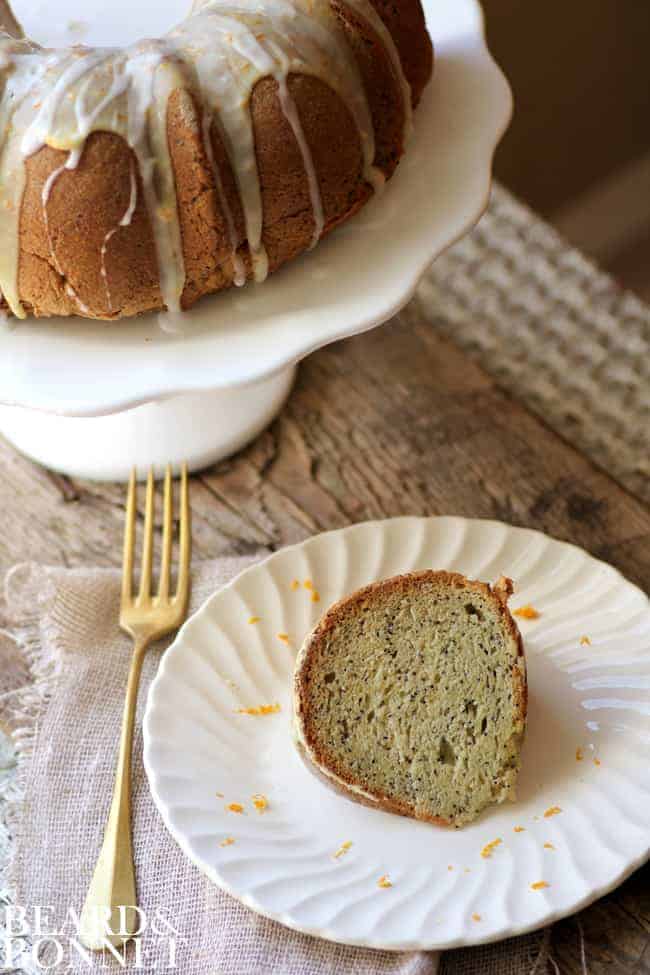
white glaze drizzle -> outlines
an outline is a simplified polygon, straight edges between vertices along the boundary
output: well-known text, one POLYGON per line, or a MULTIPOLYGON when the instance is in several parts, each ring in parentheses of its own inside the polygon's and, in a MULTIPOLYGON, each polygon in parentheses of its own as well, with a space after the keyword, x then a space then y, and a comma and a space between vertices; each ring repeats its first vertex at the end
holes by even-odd
MULTIPOLYGON (((55 270, 65 280, 65 273, 56 255, 51 235, 48 213, 48 204, 53 187, 60 176, 66 169, 75 169, 79 159, 79 154, 78 150, 72 150, 68 155, 67 161, 52 171, 44 182, 41 194, 41 201, 44 224, 49 251, 55 270)), ((81 299, 70 282, 66 280, 64 289, 67 295, 72 299, 83 314, 89 314, 89 309, 81 299)))
POLYGON ((288 66, 282 52, 272 40, 267 42, 271 46, 278 63, 283 64, 284 69, 282 74, 277 78, 279 100, 284 114, 291 127, 302 156, 304 166, 308 184, 314 224, 310 249, 316 246, 323 232, 325 222, 322 198, 316 169, 295 102, 288 87, 288 66))
MULTIPOLYGON (((175 185, 167 137, 167 109, 170 96, 178 89, 189 91, 200 105, 203 136, 231 246, 235 283, 245 282, 245 266, 239 253, 234 219, 214 157, 210 134, 212 125, 218 125, 235 176, 245 221, 246 236, 254 278, 263 281, 269 270, 263 238, 263 194, 258 170, 250 99, 256 83, 266 76, 277 81, 280 104, 299 146, 307 179, 314 222, 312 247, 323 233, 324 219, 318 176, 288 81, 290 74, 310 74, 324 81, 340 96, 356 123, 362 147, 365 179, 379 191, 384 175, 374 166, 375 142, 371 114, 355 58, 328 0, 195 0, 191 15, 163 39, 143 41, 125 49, 91 49, 83 47, 52 51, 0 34, 0 70, 4 86, 0 100, 0 185, 5 198, 0 198, 0 237, 15 241, 0 256, 0 288, 15 316, 24 317, 17 286, 19 213, 24 185, 24 159, 46 145, 69 152, 67 163, 49 177, 43 189, 43 206, 47 228, 47 199, 61 170, 77 166, 89 134, 103 130, 121 135, 135 153, 156 247, 162 301, 171 316, 179 311, 185 276, 175 185)), ((390 57, 404 96, 405 137, 411 126, 411 100, 394 42, 369 0, 346 0, 350 7, 375 30, 390 57)), ((117 228, 109 230, 101 247, 102 275, 111 307, 105 264, 106 249, 117 228)), ((131 220, 137 197, 137 182, 131 173, 132 198, 123 219, 131 220)))
POLYGON ((109 312, 113 314, 113 308, 112 299, 106 264, 106 256, 109 244, 114 235, 118 232, 120 228, 130 226, 136 209, 138 196, 137 191, 137 178, 133 162, 131 159, 130 168, 130 198, 126 210, 118 223, 115 227, 108 231, 103 240, 100 253, 101 265, 100 271, 104 284, 109 312))
POLYGON ((243 21, 208 10, 193 16, 172 34, 182 45, 187 45, 194 55, 194 62, 204 102, 210 111, 218 111, 226 148, 232 163, 244 214, 248 243, 255 281, 261 282, 266 278, 268 271, 268 257, 262 240, 263 218, 262 195, 256 156, 253 123, 248 104, 254 83, 272 72, 273 62, 258 42, 254 34, 243 21), (202 42, 205 31, 211 40, 209 44, 202 42), (198 29, 202 36, 195 36, 198 29))
POLYGON ((385 24, 374 8, 370 0, 346 0, 347 4, 364 20, 374 29, 390 58, 394 75, 401 87, 403 104, 405 114, 404 133, 404 143, 408 142, 412 135, 413 125, 412 90, 402 68, 400 56, 392 36, 385 24))
POLYGON ((29 96, 38 89, 45 74, 46 66, 44 58, 38 57, 39 49, 27 41, 13 41, 8 37, 0 36, 0 67, 2 86, 0 101, 0 238, 3 242, 0 251, 0 290, 14 316, 21 319, 26 317, 18 292, 19 230, 20 209, 26 180, 26 172, 19 139, 15 138, 16 131, 25 117, 29 118, 33 110, 29 102, 29 96))
POLYGON ((234 280, 235 286, 242 287, 246 281, 246 273, 244 264, 238 252, 238 242, 233 212, 224 189, 221 173, 215 159, 212 138, 212 125, 214 120, 207 111, 203 112, 202 129, 205 148, 214 178, 217 195, 226 224, 226 228, 231 248, 231 259, 233 264, 234 280))
POLYGON ((162 41, 145 41, 136 46, 138 53, 126 61, 125 70, 131 82, 128 88, 128 142, 138 159, 145 200, 152 224, 157 253, 161 298, 171 316, 181 311, 180 301, 185 279, 185 273, 174 178, 167 137, 167 103, 174 90, 189 87, 189 77, 182 63, 175 58, 173 50, 162 41))
MULTIPOLYGON (((72 89, 75 84, 111 57, 111 53, 100 49, 92 50, 87 54, 83 54, 82 49, 74 50, 67 56, 62 70, 52 87, 38 104, 36 115, 22 137, 21 150, 24 157, 28 157, 48 143, 55 126, 55 121, 62 101, 72 89)), ((49 66, 57 66, 61 60, 57 53, 49 55, 49 66)), ((76 144, 84 140, 86 133, 80 131, 76 144)))

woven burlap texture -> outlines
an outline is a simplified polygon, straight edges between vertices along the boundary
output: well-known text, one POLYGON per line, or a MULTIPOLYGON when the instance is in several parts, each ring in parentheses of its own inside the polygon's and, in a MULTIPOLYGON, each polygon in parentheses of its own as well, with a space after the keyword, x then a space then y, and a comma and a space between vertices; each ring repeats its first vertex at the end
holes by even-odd
POLYGON ((604 273, 499 185, 494 186, 488 211, 474 230, 437 259, 423 278, 416 298, 403 313, 421 323, 423 318, 474 358, 502 387, 637 496, 650 503, 650 308, 604 273))
MULTIPOLYGON (((124 690, 131 651, 129 640, 118 630, 119 576, 115 571, 49 569, 30 564, 14 568, 6 578, 6 611, 13 624, 12 639, 0 646, 3 662, 31 675, 18 694, 9 695, 10 706, 0 716, 12 728, 19 755, 18 793, 11 807, 11 826, 15 839, 12 872, 14 902, 25 905, 48 904, 58 919, 71 907, 81 907, 98 853, 110 799, 124 690)), ((158 908, 180 933, 176 971, 190 975, 435 975, 439 959, 432 953, 397 954, 348 948, 297 934, 250 911, 208 882, 171 840, 150 797, 142 761, 141 730, 136 733, 133 790, 134 845, 141 906, 150 912, 158 908)), ((444 975, 526 975, 545 971, 546 938, 538 935, 499 945, 448 954, 444 960, 444 975)), ((193 608, 254 560, 247 556, 203 563, 194 574, 193 608)), ((139 730, 148 686, 158 666, 160 651, 153 649, 143 671, 138 720, 139 730)), ((147 946, 145 973, 166 970, 168 947, 147 946)), ((78 959, 68 971, 88 972, 85 962, 78 959)), ((116 962, 104 959, 105 971, 122 970, 116 962)), ((23 971, 35 970, 25 957, 23 971)))

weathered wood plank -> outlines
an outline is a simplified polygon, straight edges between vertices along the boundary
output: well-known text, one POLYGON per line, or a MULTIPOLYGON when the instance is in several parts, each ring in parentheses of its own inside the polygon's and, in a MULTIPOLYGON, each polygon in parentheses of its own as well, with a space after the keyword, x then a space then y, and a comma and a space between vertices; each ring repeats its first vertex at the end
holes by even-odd
MULTIPOLYGON (((193 479, 192 494, 196 559, 266 547, 274 549, 319 531, 363 520, 403 514, 451 514, 499 519, 539 529, 582 546, 614 564, 642 587, 650 589, 650 512, 568 444, 510 399, 457 349, 436 335, 430 326, 404 317, 381 329, 320 351, 302 364, 296 389, 280 419, 247 450, 193 479)), ((26 559, 65 565, 119 565, 124 488, 79 482, 45 472, 0 443, 0 569, 26 559)), ((620 975, 650 972, 650 869, 645 869, 581 917, 591 975, 606 971, 620 975)), ((568 920, 554 931, 554 955, 563 973, 583 973, 576 920, 568 920)))

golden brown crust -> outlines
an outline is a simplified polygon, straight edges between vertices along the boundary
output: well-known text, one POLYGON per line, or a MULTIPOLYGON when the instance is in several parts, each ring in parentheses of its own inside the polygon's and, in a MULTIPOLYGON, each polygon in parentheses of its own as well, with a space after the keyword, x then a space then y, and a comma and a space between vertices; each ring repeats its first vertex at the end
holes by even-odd
MULTIPOLYGON (((257 158, 260 175, 264 215, 263 241, 268 253, 270 271, 274 271, 306 249, 311 244, 314 228, 312 207, 302 154, 277 97, 277 83, 271 79, 263 79, 254 89, 252 102, 257 158)), ((361 149, 352 116, 335 93, 317 78, 293 75, 288 83, 302 122, 304 134, 311 151, 322 197, 326 233, 360 207, 370 192, 363 182, 361 149)))
MULTIPOLYGON (((231 243, 225 216, 221 209, 210 164, 202 135, 201 111, 190 92, 178 90, 171 95, 168 107, 168 139, 171 163, 176 177, 178 209, 185 267, 185 284, 181 300, 182 308, 188 308, 204 294, 218 291, 230 284, 234 276, 231 243)), ((224 184, 228 183, 231 199, 231 209, 239 206, 229 162, 216 127, 210 132, 214 156, 218 161, 224 184)), ((238 213, 237 218, 242 238, 243 217, 238 213)))
POLYGON ((296 740, 295 744, 299 755, 308 771, 337 794, 347 798, 353 798, 356 802, 369 808, 378 809, 408 818, 415 818, 434 825, 448 827, 452 825, 450 822, 440 817, 430 817, 425 814, 416 814, 408 804, 400 802, 389 796, 377 793, 377 799, 357 792, 351 793, 350 789, 324 773, 322 769, 314 763, 302 742, 296 740))
POLYGON ((400 57, 402 68, 411 88, 413 108, 419 104, 423 91, 430 79, 433 71, 434 53, 431 39, 427 31, 423 9, 420 2, 403 2, 403 0, 370 0, 373 6, 390 32, 400 57))
POLYGON ((43 191, 47 178, 67 160, 68 153, 45 147, 26 160, 26 185, 21 209, 20 234, 19 292, 27 310, 37 314, 84 314, 80 306, 65 288, 69 285, 94 318, 110 318, 116 314, 133 315, 161 303, 153 238, 140 181, 137 207, 130 225, 118 229, 107 248, 106 264, 115 313, 109 309, 106 288, 101 272, 101 250, 106 234, 117 227, 128 206, 131 192, 131 166, 139 174, 134 155, 120 136, 103 132, 90 134, 77 169, 63 171, 53 184, 47 202, 47 227, 43 203, 43 191))
MULTIPOLYGON (((45 147, 26 160, 26 184, 20 218, 19 294, 29 315, 70 315, 114 319, 162 308, 155 245, 139 177, 138 203, 132 222, 112 235, 106 254, 106 280, 102 277, 101 247, 107 233, 117 227, 128 206, 133 155, 122 138, 104 131, 89 136, 77 169, 63 172, 53 185, 47 207, 51 249, 43 215, 42 192, 47 177, 66 161, 67 153, 45 147)), ((230 237, 203 142, 200 109, 188 91, 176 90, 169 99, 167 114, 168 145, 175 178, 186 278, 181 304, 186 309, 202 296, 231 286, 234 276, 230 237)), ((276 81, 262 78, 250 96, 264 211, 263 240, 268 252, 270 272, 304 251, 312 241, 314 222, 304 165, 296 140, 278 101, 276 81)), ((292 75, 288 81, 318 173, 325 217, 325 234, 356 212, 373 193, 363 178, 360 138, 348 109, 327 85, 311 76, 292 75)), ((343 0, 331 0, 334 9, 343 24, 357 60, 376 129, 377 163, 390 178, 402 153, 403 107, 399 83, 385 48, 368 24, 361 22, 343 0)), ((395 4, 382 0, 372 2, 393 35, 416 103, 431 73, 432 52, 419 0, 395 4)), ((240 255, 249 276, 251 272, 243 215, 234 176, 218 128, 212 127, 213 150, 235 225, 240 255)))
POLYGON ((494 587, 479 581, 469 580, 461 574, 440 570, 423 570, 392 577, 366 586, 331 606, 307 637, 298 656, 293 681, 294 716, 298 731, 296 742, 299 753, 306 766, 324 782, 340 794, 371 807, 439 825, 449 826, 454 824, 438 817, 431 817, 405 802, 400 802, 380 792, 364 795, 358 793, 359 783, 343 769, 328 761, 319 745, 315 730, 311 725, 306 706, 312 671, 317 662, 317 652, 321 643, 345 618, 354 613, 369 597, 379 594, 407 593, 415 583, 426 582, 476 592, 490 600, 517 647, 517 660, 512 669, 513 691, 517 703, 518 721, 524 728, 527 714, 527 685, 523 642, 518 627, 507 606, 507 598, 514 588, 511 580, 502 576, 494 587))

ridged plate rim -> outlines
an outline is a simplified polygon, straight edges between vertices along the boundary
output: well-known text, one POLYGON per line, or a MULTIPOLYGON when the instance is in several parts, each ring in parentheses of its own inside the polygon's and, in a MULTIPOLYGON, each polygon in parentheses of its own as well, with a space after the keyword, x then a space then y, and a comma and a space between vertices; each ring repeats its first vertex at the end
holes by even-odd
MULTIPOLYGON (((554 538, 537 530, 513 526, 491 519, 469 519, 456 516, 404 517, 364 522, 318 535, 274 553, 247 569, 207 600, 185 624, 164 656, 159 671, 150 688, 144 720, 144 760, 153 799, 169 832, 186 856, 219 887, 257 913, 302 933, 349 945, 390 951, 445 950, 492 942, 528 933, 582 910, 617 887, 650 858, 650 817, 646 826, 645 845, 605 882, 594 886, 583 896, 557 910, 549 908, 543 916, 526 923, 503 923, 491 930, 477 926, 470 935, 450 939, 442 937, 397 940, 339 935, 336 929, 297 923, 291 913, 269 910, 268 906, 260 904, 256 897, 228 882, 220 873, 194 854, 186 836, 171 822, 173 805, 160 787, 160 778, 164 771, 151 756, 158 741, 152 727, 168 693, 173 695, 173 681, 168 677, 171 662, 182 653, 192 653, 192 628, 209 614, 216 604, 251 574, 268 572, 273 565, 303 550, 337 536, 344 542, 359 531, 382 534, 396 527, 406 532, 418 525, 424 531, 426 526, 449 527, 465 532, 474 528, 492 530, 559 547, 558 551, 572 553, 586 563, 606 572, 611 580, 611 589, 622 589, 641 601, 646 613, 650 605, 647 595, 614 567, 590 554, 578 545, 554 538)), ((288 737, 287 748, 293 747, 288 737)))

